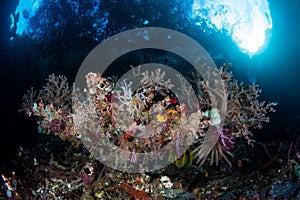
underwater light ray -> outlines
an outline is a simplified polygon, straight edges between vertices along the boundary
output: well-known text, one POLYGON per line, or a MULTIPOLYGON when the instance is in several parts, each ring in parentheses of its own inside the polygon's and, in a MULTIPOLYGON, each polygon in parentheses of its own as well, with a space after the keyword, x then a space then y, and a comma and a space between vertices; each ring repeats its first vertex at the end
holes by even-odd
MULTIPOLYGON (((227 0, 213 0, 209 1, 203 0, 195 0, 186 5, 185 12, 189 14, 190 22, 201 27, 204 32, 207 28, 219 32, 227 33, 237 45, 241 52, 249 54, 251 56, 255 54, 264 44, 267 30, 272 29, 272 21, 268 0, 247 0, 243 1, 227 0), (203 26, 203 21, 206 26, 203 26)), ((60 23, 50 23, 51 19, 57 17, 49 16, 43 11, 44 15, 40 16, 36 16, 37 11, 44 5, 55 1, 49 0, 19 0, 19 3, 14 14, 11 15, 11 30, 16 26, 16 34, 21 35, 25 34, 31 37, 37 36, 40 38, 44 38, 41 33, 50 32, 51 26, 56 27, 60 25, 60 23), (45 22, 50 26, 44 26, 45 22), (33 21, 30 19, 35 17, 33 21)), ((104 13, 96 15, 95 18, 85 15, 78 15, 78 9, 79 1, 68 0, 66 1, 70 8, 69 12, 70 12, 79 19, 84 18, 92 20, 89 27, 87 33, 78 33, 79 36, 95 32, 97 33, 92 36, 97 42, 99 39, 99 35, 103 34, 104 28, 108 23, 108 19, 109 13, 104 13)), ((100 0, 88 0, 86 5, 90 6, 85 13, 97 14, 94 12, 100 12, 98 7, 100 0), (92 8, 93 12, 89 12, 92 8)), ((143 25, 147 25, 150 21, 140 18, 143 20, 143 25)), ((184 0, 176 0, 174 5, 177 4, 181 4, 184 0)), ((55 13, 49 11, 50 15, 55 15, 55 13)), ((185 26, 190 26, 191 24, 186 23, 185 26)), ((68 19, 60 19, 60 21, 66 20, 68 19)), ((160 26, 162 24, 156 24, 156 26, 160 26)), ((151 0, 147 3, 151 4, 151 0)))
POLYGON ((192 18, 196 20, 195 25, 202 25, 197 20, 204 21, 209 28, 219 31, 227 33, 237 45, 242 52, 251 55, 255 54, 263 45, 265 40, 265 33, 268 29, 272 29, 272 20, 268 2, 267 0, 248 0, 244 1, 226 0, 204 1, 206 0, 194 0, 192 11, 192 18))
MULTIPOLYGON (((25 32, 23 31, 27 31, 28 20, 33 16, 34 16, 39 8, 40 4, 41 4, 42 0, 20 0, 18 5, 14 13, 19 15, 18 23, 17 21, 17 27, 16 34, 21 35, 25 32)), ((12 23, 11 28, 13 28, 14 19, 12 19, 12 23)))

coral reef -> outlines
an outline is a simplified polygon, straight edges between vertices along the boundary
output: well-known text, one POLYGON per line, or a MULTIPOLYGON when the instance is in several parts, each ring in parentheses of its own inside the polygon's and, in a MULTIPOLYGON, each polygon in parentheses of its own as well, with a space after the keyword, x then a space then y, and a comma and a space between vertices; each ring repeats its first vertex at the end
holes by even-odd
MULTIPOLYGON (((38 141, 38 145, 31 149, 20 148, 19 154, 12 159, 15 163, 15 171, 11 173, 3 173, 0 188, 0 198, 17 199, 102 199, 221 199, 296 199, 300 196, 299 191, 298 173, 299 163, 295 160, 296 156, 294 154, 289 162, 284 162, 280 161, 283 157, 278 155, 278 158, 274 160, 274 164, 266 171, 259 169, 262 166, 257 166, 254 159, 251 162, 252 167, 256 167, 256 171, 252 169, 250 173, 244 173, 240 170, 250 167, 245 160, 242 167, 235 165, 231 169, 221 160, 218 167, 204 164, 201 168, 194 166, 178 167, 173 164, 158 172, 142 174, 131 174, 112 169, 95 160, 82 151, 74 152, 72 145, 61 140, 57 136, 51 135, 40 135, 44 137, 38 141)), ((257 152, 258 156, 263 153, 263 149, 257 152)), ((258 149, 259 145, 254 147, 258 149)), ((253 157, 257 158, 257 154, 253 157)))
MULTIPOLYGON (((214 179, 220 173, 231 173, 233 169, 225 165, 223 159, 232 167, 232 162, 237 162, 237 167, 241 167, 244 163, 238 157, 241 149, 252 148, 247 144, 258 145, 252 140, 250 130, 254 128, 261 128, 263 122, 268 122, 267 113, 274 111, 273 104, 259 101, 260 90, 257 85, 249 85, 237 82, 227 70, 228 65, 224 65, 214 72, 221 76, 226 90, 227 104, 227 110, 222 127, 219 110, 211 104, 207 82, 192 73, 189 80, 197 91, 198 102, 190 101, 190 105, 181 105, 178 98, 172 91, 172 82, 166 79, 165 72, 160 69, 142 72, 134 69, 134 76, 140 76, 140 86, 136 89, 129 80, 124 79, 117 83, 116 79, 102 77, 98 74, 91 72, 86 75, 86 86, 83 92, 74 86, 70 87, 65 76, 50 75, 45 86, 38 93, 33 88, 24 95, 21 111, 30 116, 36 116, 39 132, 44 133, 50 138, 59 137, 67 146, 67 151, 62 154, 69 157, 64 159, 56 157, 48 152, 42 151, 36 155, 28 155, 19 159, 27 160, 24 164, 31 162, 31 172, 37 175, 35 180, 31 179, 31 196, 38 198, 70 198, 77 199, 91 197, 102 199, 110 198, 137 199, 213 199, 237 188, 243 184, 233 177, 214 179), (118 147, 126 150, 130 153, 114 154, 115 166, 123 164, 120 160, 125 159, 128 166, 138 163, 141 171, 146 166, 140 161, 136 154, 157 151, 167 146, 171 140, 175 140, 175 148, 168 156, 169 166, 163 168, 150 173, 132 174, 120 172, 102 164, 95 159, 99 154, 107 159, 112 155, 108 154, 108 148, 118 147), (215 131, 219 137, 214 148, 207 150, 202 148, 209 125, 216 125, 215 131), (211 172, 212 168, 205 164, 205 160, 209 160, 210 165, 216 164, 220 171, 211 172), (186 151, 181 154, 179 152, 191 139, 192 144, 186 151), (202 179, 208 186, 203 188, 200 181, 191 188, 193 182, 202 179), (199 108, 196 112, 186 115, 190 107, 199 108), (106 151, 99 152, 99 145, 106 145, 106 151), (179 130, 180 124, 184 128, 179 138, 179 130), (39 182, 42 178, 46 179, 36 186, 35 181, 39 182), (140 133, 147 133, 146 137, 141 137, 140 133), (229 181, 233 186, 224 186, 229 181)), ((180 91, 189 99, 190 90, 183 78, 177 77, 181 85, 180 91)), ((6 187, 6 194, 16 195, 15 189, 6 187)), ((253 192, 244 195, 254 197, 257 193, 253 192)), ((3 180, 9 183, 8 179, 3 174, 3 180)), ((243 194, 238 189, 234 193, 243 194)), ((152 158, 158 160, 162 158, 152 158)))
MULTIPOLYGON (((218 166, 218 160, 223 157, 231 166, 231 163, 225 154, 233 155, 229 152, 234 146, 235 142, 235 138, 242 137, 247 140, 250 145, 252 142, 250 129, 262 128, 262 122, 269 122, 269 118, 265 114, 276 111, 275 110, 272 102, 268 103, 259 100, 259 95, 261 91, 257 85, 253 84, 238 83, 238 81, 232 78, 232 72, 227 72, 227 68, 232 64, 224 64, 221 68, 217 69, 215 73, 219 74, 224 82, 224 86, 226 90, 227 104, 226 116, 222 127, 216 129, 217 134, 219 137, 219 141, 211 151, 210 155, 211 165, 214 161, 218 166)), ((200 134, 205 136, 205 132, 210 124, 216 124, 216 121, 219 121, 218 116, 217 111, 213 108, 209 99, 209 91, 207 83, 200 78, 199 75, 192 74, 191 80, 196 83, 199 90, 198 98, 200 103, 200 107, 202 111, 202 120, 200 134)), ((201 166, 207 158, 210 152, 205 152, 200 144, 194 151, 198 164, 199 162, 201 166)), ((199 144, 203 143, 203 138, 200 138, 199 144)))
POLYGON ((70 87, 66 77, 61 75, 56 77, 54 74, 50 74, 46 81, 46 85, 38 92, 32 88, 23 97, 23 103, 20 112, 25 112, 29 116, 33 115, 37 117, 38 131, 41 133, 58 135, 62 140, 66 140, 74 144, 74 148, 76 145, 80 145, 80 141, 78 140, 78 136, 74 130, 74 126, 73 119, 71 115, 72 109, 72 88, 70 87))
MULTIPOLYGON (((159 69, 152 72, 148 71, 141 73, 141 87, 132 92, 132 83, 124 80, 115 85, 114 82, 95 73, 86 74, 87 84, 84 94, 77 91, 72 92, 66 81, 66 77, 50 75, 45 86, 38 94, 33 89, 23 97, 24 101, 22 110, 28 114, 38 116, 39 130, 47 134, 53 133, 63 139, 79 144, 81 139, 91 131, 101 135, 94 137, 104 137, 117 146, 137 153, 154 151, 162 148, 170 141, 176 138, 179 123, 184 124, 185 129, 190 131, 195 141, 194 146, 195 159, 202 165, 210 153, 210 159, 211 165, 214 161, 218 166, 218 161, 223 158, 231 165, 230 161, 225 154, 232 155, 230 151, 234 148, 236 137, 242 137, 247 140, 249 144, 252 142, 250 129, 261 128, 263 122, 268 122, 269 118, 265 115, 269 112, 275 111, 272 103, 260 102, 258 98, 261 91, 257 85, 247 85, 232 79, 232 74, 226 71, 228 65, 224 65, 216 71, 223 79, 226 91, 227 101, 227 109, 224 126, 215 129, 219 138, 214 148, 209 152, 203 153, 202 145, 207 130, 210 125, 218 125, 220 122, 218 110, 210 104, 208 84, 199 77, 192 76, 194 82, 199 89, 198 96, 200 110, 193 114, 187 119, 185 115, 186 105, 180 105, 178 99, 171 91, 173 86, 169 80, 164 80, 166 74, 159 69), (137 132, 147 132, 149 137, 134 137, 137 132), (152 131, 148 130, 151 125, 152 131), (70 112, 73 107, 73 113, 70 112)), ((183 93, 188 93, 187 88, 182 87, 183 93)), ((183 81, 182 86, 186 85, 183 81)))

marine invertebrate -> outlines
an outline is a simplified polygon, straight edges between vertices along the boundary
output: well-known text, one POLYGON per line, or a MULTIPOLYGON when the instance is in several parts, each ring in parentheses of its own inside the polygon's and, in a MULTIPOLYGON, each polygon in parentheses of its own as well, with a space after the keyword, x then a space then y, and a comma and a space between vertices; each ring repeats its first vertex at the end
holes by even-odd
POLYGON ((80 143, 78 139, 76 138, 77 134, 74 130, 74 125, 72 116, 70 115, 71 113, 72 89, 69 85, 67 81, 67 77, 61 75, 57 76, 50 74, 46 80, 46 84, 41 90, 37 91, 32 88, 23 97, 23 102, 22 106, 20 110, 24 112, 30 116, 32 115, 37 117, 38 131, 47 134, 52 134, 57 135, 63 140, 69 141, 75 145, 80 143))
MULTIPOLYGON (((226 71, 228 65, 225 65, 213 72, 219 74, 222 78, 226 91, 228 109, 222 127, 219 110, 211 105, 209 92, 207 83, 201 77, 193 76, 191 82, 196 83, 195 88, 199 90, 197 94, 199 102, 186 101, 192 105, 181 105, 177 98, 171 91, 173 86, 170 80, 165 80, 165 73, 160 68, 153 71, 140 72, 138 67, 134 72, 135 77, 140 74, 141 87, 133 89, 133 84, 125 79, 117 84, 107 78, 102 77, 96 73, 87 73, 86 78, 86 87, 83 93, 78 93, 73 89, 73 93, 67 82, 66 77, 50 75, 45 85, 38 95, 40 100, 33 102, 37 93, 33 91, 24 97, 23 111, 38 116, 39 129, 46 134, 54 134, 77 145, 83 142, 87 142, 91 154, 97 154, 97 145, 106 145, 108 141, 117 146, 130 151, 128 153, 115 155, 116 161, 126 158, 131 163, 137 163, 136 153, 145 153, 159 150, 166 146, 170 141, 175 140, 175 145, 174 156, 170 155, 169 158, 180 158, 179 153, 190 134, 195 139, 193 152, 197 163, 203 164, 210 154, 210 164, 217 163, 223 158, 231 165, 226 155, 231 155, 230 151, 234 148, 236 137, 241 137, 252 143, 250 128, 261 128, 263 122, 268 122, 267 113, 274 111, 273 104, 259 101, 260 90, 257 85, 247 85, 232 79, 232 74, 226 71), (208 128, 212 125, 214 126, 215 138, 210 138, 216 141, 214 148, 202 148, 208 128), (188 106, 196 108, 198 102, 199 108, 196 112, 186 116, 188 106), (71 113, 71 100, 73 100, 74 113, 71 113), (179 133, 179 125, 186 128, 179 133), (102 137, 106 140, 98 140, 102 137)), ((182 81, 181 88, 183 94, 189 95, 190 88, 186 87, 183 78, 177 77, 182 81)), ((111 156, 101 151, 101 157, 111 156)))
POLYGON ((194 149, 195 157, 201 166, 211 153, 211 165, 214 161, 218 166, 218 159, 223 158, 231 165, 225 153, 232 155, 229 148, 233 148, 235 137, 242 137, 247 140, 250 145, 252 141, 250 129, 262 128, 262 122, 269 122, 269 118, 265 114, 275 111, 273 103, 267 103, 263 101, 259 101, 259 95, 261 91, 257 85, 253 84, 249 85, 244 83, 240 83, 232 78, 232 73, 226 71, 230 64, 226 64, 221 67, 214 73, 218 73, 223 79, 226 91, 227 101, 227 108, 225 120, 223 126, 215 128, 216 135, 219 136, 219 140, 211 151, 201 146, 205 137, 205 132, 210 124, 218 124, 218 120, 216 120, 217 114, 212 114, 211 109, 215 109, 210 105, 208 86, 204 81, 201 81, 201 77, 194 75, 190 78, 196 83, 195 79, 199 80, 198 87, 199 90, 198 97, 202 111, 201 127, 198 131, 202 137, 197 138, 200 145, 194 149))
POLYGON ((18 183, 15 172, 14 171, 10 174, 12 174, 11 177, 8 177, 3 174, 1 174, 2 179, 3 179, 5 191, 6 191, 6 197, 14 199, 20 199, 19 195, 17 191, 17 183, 18 183))

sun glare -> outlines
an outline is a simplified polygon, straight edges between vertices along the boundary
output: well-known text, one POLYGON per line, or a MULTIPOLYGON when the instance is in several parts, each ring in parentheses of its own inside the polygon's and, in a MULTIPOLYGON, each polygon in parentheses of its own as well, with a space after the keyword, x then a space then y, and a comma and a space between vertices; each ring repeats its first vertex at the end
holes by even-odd
POLYGON ((207 26, 210 28, 227 33, 237 45, 243 53, 247 53, 251 55, 255 54, 263 45, 265 41, 265 35, 267 30, 272 28, 272 20, 270 12, 269 5, 267 0, 247 0, 243 1, 227 0, 218 0, 212 1, 198 0, 194 0, 193 8, 192 13, 192 18, 194 18, 196 24, 200 24, 197 20, 205 21, 207 26))

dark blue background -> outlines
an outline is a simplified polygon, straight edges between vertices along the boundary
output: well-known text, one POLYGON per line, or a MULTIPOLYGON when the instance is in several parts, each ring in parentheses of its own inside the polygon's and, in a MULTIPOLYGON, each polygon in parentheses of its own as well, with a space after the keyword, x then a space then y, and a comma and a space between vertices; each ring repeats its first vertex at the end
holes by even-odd
MULTIPOLYGON (((221 54, 225 57, 217 62, 228 61, 233 62, 234 77, 240 80, 248 81, 247 71, 254 75, 263 92, 261 98, 270 101, 278 101, 277 112, 270 115, 272 122, 265 126, 262 132, 268 135, 267 139, 274 139, 271 134, 275 132, 280 132, 288 129, 293 130, 300 129, 300 17, 300 0, 278 1, 271 0, 270 2, 270 8, 273 21, 273 28, 268 34, 268 38, 265 46, 261 53, 250 58, 246 55, 239 52, 236 46, 232 43, 228 43, 228 38, 224 35, 214 35, 210 37, 205 36, 207 43, 202 45, 210 51, 221 54), (225 42, 221 45, 223 38, 225 42), (210 40, 213 45, 210 45, 210 40)), ((74 61, 74 68, 63 68, 63 65, 59 65, 53 64, 43 68, 36 65, 33 59, 31 60, 30 50, 25 41, 24 44, 17 47, 12 45, 9 39, 10 15, 16 7, 18 1, 2 1, 0 15, 1 19, 0 30, 0 92, 1 96, 0 105, 0 142, 1 165, 7 159, 16 154, 18 146, 29 146, 34 144, 37 132, 35 121, 26 117, 22 114, 18 113, 21 103, 22 96, 31 86, 40 87, 47 75, 53 72, 66 75, 72 79, 84 57, 93 46, 89 49, 84 49, 78 59, 74 61)))

